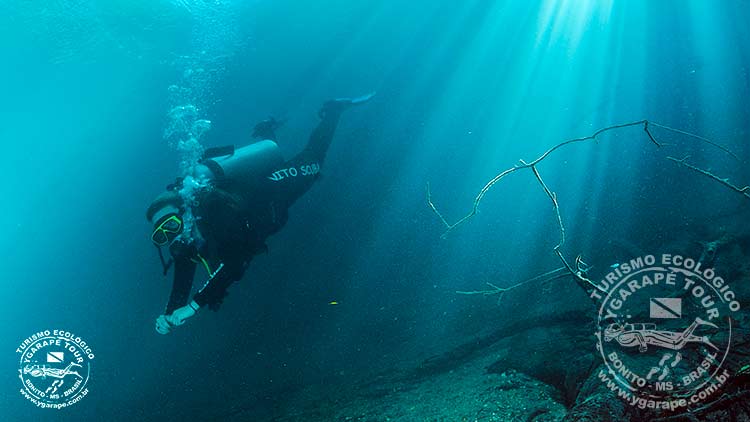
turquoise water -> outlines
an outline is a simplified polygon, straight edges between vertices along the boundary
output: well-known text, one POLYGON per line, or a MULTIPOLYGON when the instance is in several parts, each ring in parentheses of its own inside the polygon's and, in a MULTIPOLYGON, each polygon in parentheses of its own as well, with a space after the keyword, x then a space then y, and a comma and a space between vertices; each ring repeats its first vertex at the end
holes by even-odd
POLYGON ((239 420, 257 420, 284 413, 285 399, 300 389, 352 384, 384 371, 410 366, 486 331, 509 316, 492 301, 457 296, 454 291, 484 289, 487 281, 506 286, 561 266, 552 250, 559 240, 557 221, 549 199, 531 173, 515 174, 489 190, 477 215, 441 239, 445 227, 427 205, 425 193, 429 182, 434 203, 450 223, 469 212, 480 188, 496 174, 565 140, 590 135, 599 128, 645 119, 709 138, 732 150, 736 157, 693 138, 655 127, 654 136, 667 147, 656 148, 638 126, 609 132, 596 143, 579 143, 560 150, 540 164, 539 172, 557 196, 568 239, 562 251, 571 259, 580 253, 600 271, 629 258, 628 251, 709 234, 714 220, 729 228, 747 221, 747 197, 665 159, 667 155, 683 158, 741 187, 750 183, 748 132, 750 128, 750 30, 746 24, 750 3, 741 0, 631 1, 557 0, 535 1, 263 1, 64 1, 0 3, 0 137, 3 147, 0 295, 6 300, 0 311, 0 420, 209 420, 231 414, 239 420), (268 242, 270 254, 257 257, 218 313, 205 311, 169 336, 159 336, 152 327, 168 296, 171 280, 163 276, 143 212, 156 194, 194 164, 202 147, 248 144, 254 124, 271 115, 287 121, 278 134, 281 150, 287 158, 303 148, 325 99, 378 91, 373 101, 343 116, 318 183, 291 209, 289 224, 268 242), (30 334, 55 327, 82 335, 96 350, 87 397, 67 410, 37 409, 19 394, 17 346, 30 334), (171 136, 177 124, 192 126, 193 137, 171 136))

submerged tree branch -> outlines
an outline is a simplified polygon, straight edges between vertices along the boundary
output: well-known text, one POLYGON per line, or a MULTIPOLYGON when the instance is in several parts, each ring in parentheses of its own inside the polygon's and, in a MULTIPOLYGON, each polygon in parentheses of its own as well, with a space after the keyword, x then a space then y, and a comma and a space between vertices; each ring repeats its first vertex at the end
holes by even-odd
MULTIPOLYGON (((539 183, 542 189, 552 202, 560 234, 560 240, 553 250, 569 273, 573 275, 579 285, 587 289, 603 290, 587 277, 588 267, 578 255, 573 266, 566 260, 561 250, 565 242, 565 230, 556 193, 550 190, 542 178, 538 170, 537 165, 555 151, 569 144, 593 140, 603 133, 628 127, 641 126, 649 140, 658 148, 664 146, 651 133, 650 126, 654 126, 674 133, 690 137, 715 147, 723 151, 739 161, 739 157, 727 148, 704 137, 645 120, 609 126, 598 130, 591 135, 564 141, 550 148, 530 163, 519 159, 520 163, 499 173, 484 185, 475 198, 470 212, 452 224, 448 222, 433 203, 429 183, 427 187, 427 202, 429 206, 442 222, 446 229, 440 238, 445 238, 450 232, 476 215, 480 204, 487 192, 496 184, 511 173, 524 169, 530 169, 539 183)), ((723 179, 706 170, 701 169, 686 162, 687 157, 683 160, 667 157, 669 159, 707 176, 740 193, 750 199, 750 185, 741 188, 731 183, 727 179, 723 179)), ((515 285, 504 289, 488 283, 495 290, 490 290, 471 292, 457 292, 463 294, 500 294, 519 285, 515 285)))

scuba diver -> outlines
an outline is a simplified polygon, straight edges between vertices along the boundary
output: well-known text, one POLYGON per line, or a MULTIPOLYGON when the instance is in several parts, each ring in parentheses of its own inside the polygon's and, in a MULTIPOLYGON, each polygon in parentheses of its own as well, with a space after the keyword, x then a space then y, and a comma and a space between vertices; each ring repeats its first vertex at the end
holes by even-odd
POLYGON ((207 149, 192 175, 167 186, 167 190, 157 197, 147 210, 146 217, 153 225, 151 239, 156 246, 166 275, 170 267, 174 263, 174 277, 170 296, 164 313, 156 319, 156 332, 167 335, 174 328, 182 325, 202 307, 217 310, 225 297, 229 286, 242 278, 252 258, 256 255, 267 251, 265 240, 284 226, 287 220, 289 207, 312 186, 313 182, 318 179, 321 165, 334 135, 341 113, 350 107, 368 101, 375 93, 356 98, 343 98, 326 102, 318 113, 321 120, 310 136, 307 146, 290 161, 283 160, 276 144, 274 130, 281 124, 272 118, 260 123, 252 135, 266 139, 237 149, 232 146, 207 149), (198 266, 206 270, 208 279, 190 301, 194 275, 198 266), (162 247, 168 248, 171 260, 165 261, 162 247))

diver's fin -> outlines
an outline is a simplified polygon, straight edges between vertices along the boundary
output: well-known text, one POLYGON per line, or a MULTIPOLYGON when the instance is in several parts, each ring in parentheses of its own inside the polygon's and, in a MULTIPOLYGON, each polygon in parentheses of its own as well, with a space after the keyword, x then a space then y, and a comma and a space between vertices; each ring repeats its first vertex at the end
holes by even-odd
POLYGON ((347 100, 353 105, 361 104, 366 102, 373 98, 376 94, 376 92, 372 92, 358 97, 347 99, 341 99, 345 101, 347 100))
POLYGON ((327 101, 323 106, 319 112, 319 116, 322 118, 331 113, 340 113, 352 106, 362 104, 368 101, 375 96, 376 92, 372 92, 361 96, 350 98, 339 98, 327 101))
POLYGON ((275 131, 286 122, 277 120, 273 117, 269 117, 255 125, 252 135, 253 138, 264 139, 276 140, 276 136, 275 131))

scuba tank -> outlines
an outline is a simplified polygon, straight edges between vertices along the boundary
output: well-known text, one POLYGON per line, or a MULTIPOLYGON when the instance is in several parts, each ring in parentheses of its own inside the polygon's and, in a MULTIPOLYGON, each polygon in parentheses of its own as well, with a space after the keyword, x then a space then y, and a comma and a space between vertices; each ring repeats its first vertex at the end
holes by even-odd
POLYGON ((196 174, 205 176, 210 180, 220 185, 225 182, 245 191, 252 191, 257 189, 260 179, 269 175, 283 163, 283 158, 277 144, 271 140, 264 140, 236 149, 232 146, 208 149, 196 170, 196 174))
MULTIPOLYGON (((283 163, 283 158, 277 144, 271 140, 264 140, 237 149, 233 146, 210 148, 205 151, 202 159, 195 169, 195 177, 199 178, 204 177, 221 187, 231 186, 232 190, 241 191, 248 194, 258 191, 263 177, 267 177, 283 163)), ((153 223, 166 212, 172 212, 183 207, 182 199, 177 193, 181 185, 181 178, 176 183, 169 185, 166 192, 159 195, 152 203, 147 212, 147 219, 153 223)))

